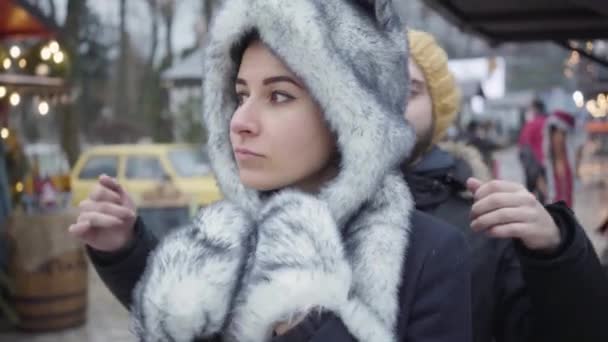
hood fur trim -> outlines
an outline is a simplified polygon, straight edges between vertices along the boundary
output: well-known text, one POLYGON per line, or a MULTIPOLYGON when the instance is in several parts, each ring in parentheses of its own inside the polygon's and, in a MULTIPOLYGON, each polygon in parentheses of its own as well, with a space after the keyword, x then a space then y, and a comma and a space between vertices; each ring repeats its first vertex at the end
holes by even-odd
POLYGON ((377 190, 383 178, 406 158, 415 141, 413 130, 403 118, 408 91, 407 54, 407 42, 391 1, 259 0, 227 0, 212 24, 204 61, 203 99, 204 120, 209 131, 208 150, 218 182, 226 198, 238 204, 253 216, 258 215, 261 204, 259 194, 241 185, 229 138, 229 123, 236 106, 233 85, 239 67, 231 57, 232 50, 251 30, 256 30, 262 40, 305 84, 322 109, 329 126, 336 135, 342 163, 340 174, 321 191, 319 198, 327 202, 336 221, 341 225, 377 190), (368 8, 375 9, 370 16, 368 8))
POLYGON ((471 169, 474 177, 484 182, 488 181, 492 179, 491 172, 488 166, 484 162, 479 150, 475 147, 462 142, 443 142, 437 145, 443 150, 447 152, 457 159, 464 161, 471 169))

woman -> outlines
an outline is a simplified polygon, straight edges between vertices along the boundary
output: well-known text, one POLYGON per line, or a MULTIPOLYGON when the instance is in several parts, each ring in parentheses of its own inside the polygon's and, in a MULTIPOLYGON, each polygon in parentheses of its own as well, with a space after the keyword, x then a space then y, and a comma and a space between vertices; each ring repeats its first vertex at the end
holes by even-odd
MULTIPOLYGON (((413 202, 397 169, 414 143, 414 134, 402 116, 406 104, 403 95, 407 90, 407 47, 402 35, 403 29, 389 1, 327 1, 227 0, 212 25, 204 62, 204 117, 209 133, 209 155, 225 200, 205 208, 193 224, 165 237, 147 260, 147 267, 134 292, 132 308, 135 331, 141 341, 184 341, 220 339, 226 341, 470 341, 470 271, 463 237, 452 228, 412 210, 413 202)), ((93 250, 124 253, 124 246, 142 244, 142 238, 115 240, 87 239, 87 230, 105 234, 102 211, 114 206, 97 207, 91 200, 71 232, 83 237, 93 250)), ((120 187, 104 178, 105 190, 91 197, 97 200, 104 196, 122 204, 120 187)))

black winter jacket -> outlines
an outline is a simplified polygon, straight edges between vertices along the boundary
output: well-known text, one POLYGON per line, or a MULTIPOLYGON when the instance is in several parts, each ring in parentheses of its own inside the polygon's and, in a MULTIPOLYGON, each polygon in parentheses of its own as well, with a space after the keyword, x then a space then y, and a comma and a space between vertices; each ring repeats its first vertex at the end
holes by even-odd
MULTIPOLYGON (((518 241, 491 239, 470 229, 470 212, 473 200, 463 195, 467 178, 476 174, 470 165, 479 165, 478 161, 458 159, 445 151, 435 148, 410 172, 405 175, 415 199, 416 208, 455 225, 465 233, 470 247, 473 271, 472 287, 473 333, 475 342, 581 341, 590 342, 608 341, 608 332, 604 321, 608 314, 608 279, 588 238, 571 210, 561 203, 545 207, 557 224, 564 239, 558 251, 552 255, 544 255, 528 250, 518 241)), ((462 156, 471 154, 456 153, 462 156)))

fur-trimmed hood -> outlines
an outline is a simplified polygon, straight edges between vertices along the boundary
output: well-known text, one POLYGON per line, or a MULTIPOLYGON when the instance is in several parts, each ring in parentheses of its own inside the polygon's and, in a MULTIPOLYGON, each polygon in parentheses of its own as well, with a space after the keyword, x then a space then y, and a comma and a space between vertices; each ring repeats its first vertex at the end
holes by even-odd
POLYGON ((210 39, 205 53, 203 87, 205 122, 209 131, 208 148, 214 170, 223 193, 227 199, 236 202, 252 214, 258 213, 261 202, 258 194, 245 188, 240 182, 229 139, 229 123, 237 104, 233 91, 233 83, 238 71, 238 62, 230 58, 233 50, 247 34, 255 30, 261 39, 302 81, 323 110, 329 126, 337 135, 342 164, 339 176, 328 186, 323 189, 320 197, 326 201, 338 222, 345 222, 377 188, 383 177, 405 157, 415 142, 415 136, 403 118, 408 91, 407 50, 406 36, 391 1, 353 0, 328 1, 320 0, 228 0, 210 28, 210 39))
POLYGON ((465 163, 471 170, 471 176, 485 182, 491 180, 492 178, 491 172, 488 165, 485 164, 479 150, 473 146, 462 142, 443 142, 437 145, 444 151, 452 155, 455 159, 460 160, 465 163))
POLYGON ((133 319, 135 334, 143 341, 189 341, 221 334, 225 341, 259 342, 268 340, 274 324, 315 310, 330 311, 339 317, 352 335, 360 341, 396 342, 396 324, 399 311, 399 290, 409 238, 409 217, 414 203, 398 169, 415 142, 415 135, 403 117, 408 90, 407 47, 405 31, 392 2, 387 0, 227 0, 212 23, 204 56, 203 101, 204 121, 209 132, 208 153, 225 200, 204 209, 193 224, 168 236, 151 256, 145 273, 134 292, 133 319), (235 49, 253 32, 298 76, 321 107, 328 125, 336 137, 341 159, 340 173, 314 196, 286 188, 266 197, 240 183, 229 137, 230 121, 237 105, 233 89, 239 63, 234 57, 235 49))

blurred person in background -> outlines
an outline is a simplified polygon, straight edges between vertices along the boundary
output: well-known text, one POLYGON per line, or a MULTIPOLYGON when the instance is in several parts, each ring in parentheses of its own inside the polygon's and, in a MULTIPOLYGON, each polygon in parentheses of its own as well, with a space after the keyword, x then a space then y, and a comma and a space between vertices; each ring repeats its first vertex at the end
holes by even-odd
POLYGON ((556 111, 545 120, 543 136, 543 161, 544 175, 543 175, 545 187, 543 196, 546 203, 550 203, 562 201, 571 208, 573 208, 574 202, 574 183, 580 161, 575 143, 575 118, 570 113, 563 111, 556 111))
POLYGON ((537 196, 541 202, 545 202, 543 196, 546 191, 546 186, 544 177, 542 177, 544 160, 543 139, 545 123, 547 117, 545 104, 539 99, 534 99, 525 114, 526 121, 520 132, 519 143, 519 157, 523 167, 526 183, 526 188, 537 196))
MULTIPOLYGON (((459 107, 459 89, 448 67, 447 55, 430 34, 411 30, 408 35, 410 46, 410 73, 412 85, 406 116, 415 127, 418 135, 417 154, 402 167, 418 208, 459 227, 468 239, 473 262, 472 297, 474 342, 588 341, 608 341, 608 331, 603 326, 603 319, 608 313, 608 278, 604 273, 589 239, 569 208, 561 203, 544 206, 521 184, 503 181, 489 181, 490 173, 479 152, 472 147, 461 143, 437 144, 454 121, 459 107)), ((533 130, 542 131, 545 118, 539 101, 533 104, 536 114, 533 130)), ((542 141, 536 142, 541 135, 529 137, 535 144, 534 153, 542 156, 542 141)))

